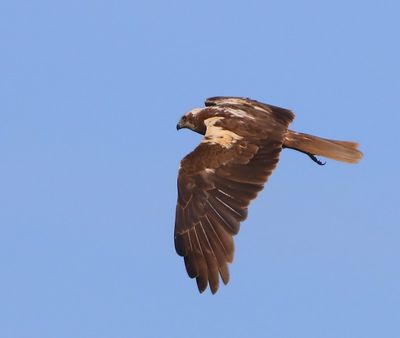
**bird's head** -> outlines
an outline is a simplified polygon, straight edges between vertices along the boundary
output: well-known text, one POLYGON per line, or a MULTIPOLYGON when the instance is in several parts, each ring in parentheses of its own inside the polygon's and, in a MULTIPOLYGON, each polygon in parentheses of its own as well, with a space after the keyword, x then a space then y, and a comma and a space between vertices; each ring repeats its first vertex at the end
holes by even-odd
POLYGON ((187 128, 192 130, 203 135, 204 135, 206 131, 206 127, 204 123, 205 119, 211 116, 211 115, 208 108, 195 108, 190 111, 186 112, 181 118, 176 126, 177 130, 184 128, 187 128))

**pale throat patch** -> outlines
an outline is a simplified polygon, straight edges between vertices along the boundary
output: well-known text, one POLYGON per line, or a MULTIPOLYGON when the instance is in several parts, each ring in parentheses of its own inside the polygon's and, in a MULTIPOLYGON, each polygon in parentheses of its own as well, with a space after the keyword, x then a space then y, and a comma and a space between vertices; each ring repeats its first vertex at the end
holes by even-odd
POLYGON ((223 117, 212 117, 205 120, 204 122, 207 128, 204 139, 201 141, 204 143, 218 144, 225 148, 232 148, 233 144, 242 139, 243 137, 229 130, 224 129, 221 127, 215 125, 215 123, 225 118, 223 117))

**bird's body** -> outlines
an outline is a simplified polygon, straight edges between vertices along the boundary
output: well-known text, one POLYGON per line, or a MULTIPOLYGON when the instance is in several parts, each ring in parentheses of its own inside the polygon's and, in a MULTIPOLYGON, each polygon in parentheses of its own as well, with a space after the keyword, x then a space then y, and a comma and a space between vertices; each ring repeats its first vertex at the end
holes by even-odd
POLYGON ((233 235, 238 233, 241 221, 246 220, 248 205, 262 189, 272 171, 276 167, 282 148, 290 148, 306 153, 316 161, 314 154, 349 163, 356 163, 362 156, 354 142, 328 140, 288 130, 288 126, 294 118, 294 114, 289 110, 269 105, 249 99, 233 97, 215 97, 205 100, 206 107, 193 109, 184 115, 177 125, 177 129, 188 128, 205 136, 199 146, 182 160, 178 178, 178 197, 175 227, 175 247, 178 254, 184 257, 186 269, 189 276, 196 279, 199 291, 204 291, 209 284, 213 294, 218 290, 220 275, 225 285, 229 280, 228 263, 232 263, 234 250, 233 235))

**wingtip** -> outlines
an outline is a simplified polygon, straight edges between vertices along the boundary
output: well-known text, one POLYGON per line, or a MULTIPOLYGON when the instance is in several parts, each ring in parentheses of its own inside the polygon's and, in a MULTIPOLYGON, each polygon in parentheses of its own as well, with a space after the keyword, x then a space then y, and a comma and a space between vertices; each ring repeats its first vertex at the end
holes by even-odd
POLYGON ((213 295, 215 295, 217 293, 218 289, 218 287, 215 289, 211 289, 212 296, 213 295))
POLYGON ((199 293, 201 294, 207 289, 208 283, 202 283, 202 281, 197 278, 196 279, 197 285, 199 293))
MULTIPOLYGON (((217 292, 219 288, 218 284, 217 286, 209 285, 210 289, 212 295, 215 295, 217 292)), ((203 294, 204 292, 207 288, 207 287, 208 286, 204 287, 198 285, 198 290, 200 294, 203 294)))

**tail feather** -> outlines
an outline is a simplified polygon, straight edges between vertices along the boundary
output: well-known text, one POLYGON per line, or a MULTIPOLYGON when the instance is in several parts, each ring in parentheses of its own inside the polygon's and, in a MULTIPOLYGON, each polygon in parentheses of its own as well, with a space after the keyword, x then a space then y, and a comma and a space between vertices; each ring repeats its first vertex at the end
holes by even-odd
POLYGON ((321 156, 343 162, 350 163, 357 163, 362 158, 363 154, 357 149, 359 144, 355 142, 345 141, 330 140, 311 135, 288 130, 284 140, 283 146, 304 152, 309 154, 321 156))

